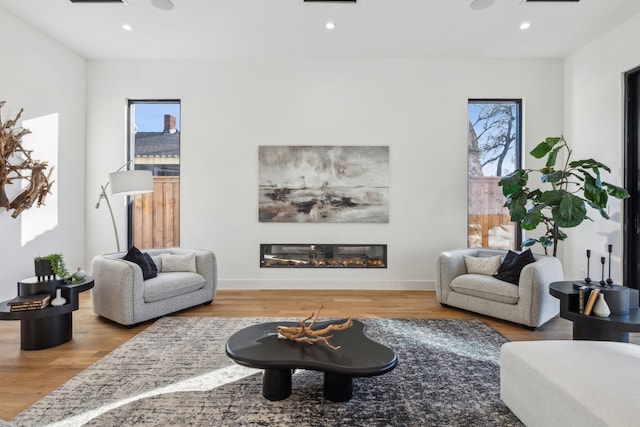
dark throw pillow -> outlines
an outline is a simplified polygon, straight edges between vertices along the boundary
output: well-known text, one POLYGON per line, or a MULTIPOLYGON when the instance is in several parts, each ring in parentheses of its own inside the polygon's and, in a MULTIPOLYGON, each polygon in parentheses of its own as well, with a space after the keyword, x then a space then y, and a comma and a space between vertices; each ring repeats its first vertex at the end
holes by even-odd
POLYGON ((151 272, 151 274, 149 278, 157 277, 158 271, 157 267, 151 256, 147 253, 143 253, 143 255, 147 261, 148 264, 151 272))
POLYGON ((501 280, 518 285, 519 277, 522 270, 528 264, 535 262, 535 259, 530 249, 529 249, 519 254, 510 250, 506 255, 504 260, 494 277, 501 280))
POLYGON ((155 264, 148 254, 143 254, 139 249, 134 246, 132 246, 127 253, 122 259, 132 262, 136 264, 141 268, 143 276, 143 281, 157 276, 157 268, 155 264))

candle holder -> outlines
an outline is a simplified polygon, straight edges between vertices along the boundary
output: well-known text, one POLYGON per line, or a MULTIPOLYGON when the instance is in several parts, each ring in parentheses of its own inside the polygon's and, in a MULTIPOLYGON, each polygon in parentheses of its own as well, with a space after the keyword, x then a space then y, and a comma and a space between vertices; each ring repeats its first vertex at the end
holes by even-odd
POLYGON ((598 283, 602 286, 606 286, 607 283, 606 282, 604 278, 604 271, 606 259, 605 257, 601 257, 602 271, 601 281, 598 283))
POLYGON ((585 283, 589 284, 591 282, 591 278, 589 277, 590 259, 591 254, 591 250, 587 249, 586 251, 587 263, 587 274, 584 280, 585 282, 585 283))
POLYGON ((608 278, 606 279, 606 283, 610 285, 613 284, 613 280, 611 278, 611 257, 613 245, 609 244, 608 247, 609 261, 608 274, 608 278))

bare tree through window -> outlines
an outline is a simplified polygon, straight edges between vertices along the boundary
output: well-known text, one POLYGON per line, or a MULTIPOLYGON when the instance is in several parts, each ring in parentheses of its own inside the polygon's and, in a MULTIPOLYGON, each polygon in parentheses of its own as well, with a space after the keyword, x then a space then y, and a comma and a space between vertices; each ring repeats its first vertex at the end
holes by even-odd
POLYGON ((468 106, 468 247, 486 247, 502 249, 515 249, 519 243, 519 231, 517 225, 510 222, 508 211, 503 206, 505 200, 498 182, 501 177, 512 172, 520 165, 521 100, 470 100, 468 106))

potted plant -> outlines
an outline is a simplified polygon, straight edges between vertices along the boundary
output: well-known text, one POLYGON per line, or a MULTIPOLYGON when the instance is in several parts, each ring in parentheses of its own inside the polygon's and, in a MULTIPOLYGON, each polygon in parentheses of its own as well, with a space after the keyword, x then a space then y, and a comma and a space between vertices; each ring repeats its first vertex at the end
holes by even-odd
POLYGON ((548 247, 553 246, 553 256, 556 256, 558 242, 566 239, 567 235, 560 229, 576 227, 587 219, 592 220, 587 213, 587 206, 597 210, 603 218, 609 219, 606 209, 609 196, 619 199, 629 198, 628 190, 601 180, 600 170, 611 172, 609 167, 592 159, 570 161, 572 152, 563 136, 546 138, 529 153, 537 159, 547 157, 545 166, 540 169, 517 169, 512 173, 502 178, 499 182, 507 201, 504 206, 509 209, 511 220, 520 223, 524 230, 533 230, 541 224, 545 226, 545 233, 537 239, 529 238, 523 242, 523 246, 531 246, 537 243, 542 245, 546 255, 548 247), (541 184, 547 184, 545 189, 528 187, 529 174, 539 172, 541 184), (566 160, 557 167, 556 165, 561 153, 565 154, 566 160))
POLYGON ((37 277, 39 281, 45 279, 53 279, 54 277, 53 269, 49 260, 43 257, 35 257, 34 260, 34 270, 37 277))
POLYGON ((61 279, 65 279, 69 277, 69 274, 66 268, 62 254, 49 254, 49 255, 34 258, 35 269, 35 273, 38 278, 55 276, 53 278, 54 280, 56 276, 61 279))

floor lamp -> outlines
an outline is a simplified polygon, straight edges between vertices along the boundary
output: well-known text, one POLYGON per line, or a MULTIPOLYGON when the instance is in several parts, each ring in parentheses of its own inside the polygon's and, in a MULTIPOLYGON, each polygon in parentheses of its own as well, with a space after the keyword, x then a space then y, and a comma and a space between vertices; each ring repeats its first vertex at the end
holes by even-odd
POLYGON ((118 252, 120 252, 120 246, 117 227, 113 212, 106 190, 111 183, 111 195, 132 195, 153 192, 153 176, 151 171, 145 170, 121 170, 127 166, 132 162, 127 162, 117 170, 109 174, 109 180, 105 185, 101 185, 101 191, 98 202, 96 204, 95 208, 98 209, 102 200, 106 201, 112 220, 118 252))

